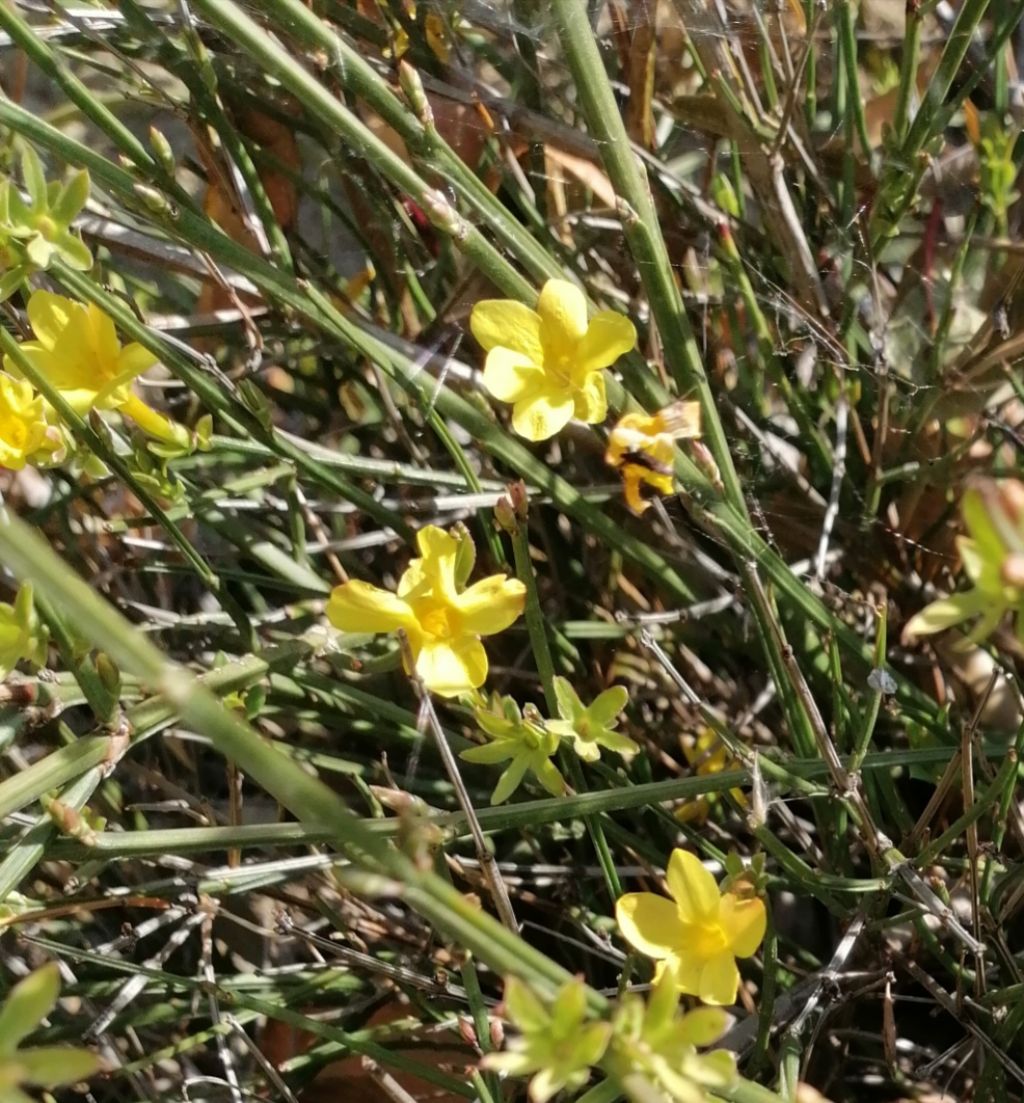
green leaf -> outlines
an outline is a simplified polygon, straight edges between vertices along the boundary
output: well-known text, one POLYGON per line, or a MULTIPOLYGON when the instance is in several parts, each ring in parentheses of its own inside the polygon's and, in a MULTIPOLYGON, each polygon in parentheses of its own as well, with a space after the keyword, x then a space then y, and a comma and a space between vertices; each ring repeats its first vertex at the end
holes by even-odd
POLYGON ((35 1030, 56 1004, 60 989, 60 979, 59 968, 56 962, 51 962, 34 971, 22 980, 12 989, 0 1011, 0 1056, 11 1056, 22 1040, 35 1030))

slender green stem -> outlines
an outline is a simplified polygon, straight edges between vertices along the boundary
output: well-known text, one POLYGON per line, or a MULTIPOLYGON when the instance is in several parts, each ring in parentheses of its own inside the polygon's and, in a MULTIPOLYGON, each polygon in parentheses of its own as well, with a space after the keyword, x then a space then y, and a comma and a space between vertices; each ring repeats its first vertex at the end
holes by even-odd
POLYGON ((599 144, 602 159, 615 190, 628 206, 623 215, 623 228, 646 291, 653 316, 659 330, 666 360, 680 392, 694 391, 701 406, 705 437, 721 472, 728 499, 740 516, 746 516, 745 500, 695 336, 676 283, 646 177, 630 143, 583 0, 551 0, 559 35, 590 131, 599 144))
MULTIPOLYGON (((31 581, 52 601, 60 603, 79 630, 107 650, 122 667, 156 689, 185 721, 207 736, 214 746, 302 821, 327 827, 334 842, 353 864, 354 871, 365 871, 364 892, 400 896, 445 934, 502 973, 516 975, 548 990, 562 986, 570 976, 563 968, 495 920, 373 832, 347 810, 338 795, 287 756, 265 742, 246 722, 231 712, 184 668, 172 663, 85 583, 73 575, 37 533, 6 511, 0 517, 0 561, 18 577, 31 581)), ((604 997, 591 990, 587 1000, 596 1012, 606 1008, 604 997)))
POLYGON ((896 141, 901 143, 905 140, 909 121, 910 106, 917 89, 917 76, 923 23, 920 0, 912 0, 906 4, 906 24, 901 56, 901 62, 897 101, 893 119, 893 131, 896 141))
POLYGON ((230 0, 195 0, 195 7, 206 15, 218 28, 244 47, 266 73, 271 74, 315 112, 345 144, 347 150, 364 158, 380 170, 385 177, 417 203, 440 232, 448 236, 485 275, 512 297, 527 300, 533 296, 533 289, 475 227, 459 214, 441 191, 431 187, 364 124, 306 70, 281 46, 230 0))

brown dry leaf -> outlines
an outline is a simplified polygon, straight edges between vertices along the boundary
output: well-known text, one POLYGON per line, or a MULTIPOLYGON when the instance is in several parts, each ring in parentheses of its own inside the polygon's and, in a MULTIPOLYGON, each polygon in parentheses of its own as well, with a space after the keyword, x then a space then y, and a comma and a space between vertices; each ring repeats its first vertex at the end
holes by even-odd
POLYGON ((633 0, 628 6, 628 13, 620 3, 611 3, 609 8, 623 60, 623 65, 629 90, 625 121, 627 132, 632 140, 644 148, 652 149, 654 136, 652 104, 655 84, 655 72, 657 37, 657 0, 633 0))
MULTIPOLYGON (((301 157, 293 130, 280 120, 253 109, 243 109, 234 114, 232 118, 239 132, 281 164, 282 168, 264 165, 259 168, 260 179, 279 225, 286 231, 294 224, 298 209, 298 193, 296 185, 284 168, 289 168, 297 174, 301 172, 301 157)), ((203 204, 204 211, 235 241, 255 251, 256 245, 222 165, 208 142, 197 135, 197 150, 207 172, 208 184, 203 204)), ((196 304, 196 312, 207 313, 235 305, 232 293, 216 281, 206 280, 196 304)))
POLYGON ((587 188, 598 198, 603 205, 611 209, 616 208, 616 193, 608 177, 595 162, 560 149, 549 143, 545 146, 546 172, 555 176, 555 169, 561 169, 587 188))

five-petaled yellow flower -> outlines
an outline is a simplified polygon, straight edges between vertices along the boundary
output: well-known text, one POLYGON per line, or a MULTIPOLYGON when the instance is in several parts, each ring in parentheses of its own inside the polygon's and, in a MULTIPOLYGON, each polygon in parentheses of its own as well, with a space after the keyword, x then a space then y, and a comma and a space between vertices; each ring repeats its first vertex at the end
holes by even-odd
MULTIPOLYGON (((46 378, 75 411, 83 414, 92 408, 116 410, 135 421, 149 436, 186 450, 191 445, 188 431, 151 407, 132 391, 133 380, 156 363, 158 359, 140 343, 132 342, 121 346, 113 320, 95 304, 85 304, 39 289, 30 296, 26 312, 36 340, 23 342, 20 347, 39 373, 46 378)), ((11 357, 4 357, 5 370, 18 375, 18 370, 11 357)))
MULTIPOLYGON (((78 413, 83 413, 91 408, 114 409, 123 407, 133 397, 130 385, 133 379, 156 363, 156 357, 141 345, 133 342, 122 347, 112 319, 95 304, 85 304, 39 289, 29 299, 26 312, 36 340, 23 342, 20 348, 39 371, 78 413)), ((5 370, 18 372, 10 358, 5 358, 5 370)))
POLYGON ((416 671, 427 689, 449 698, 483 685, 488 671, 488 661, 480 637, 493 635, 509 627, 522 613, 525 602, 524 584, 503 574, 490 576, 464 589, 475 558, 472 543, 468 536, 458 538, 431 524, 418 531, 416 541, 422 557, 414 558, 400 580, 396 594, 354 579, 333 589, 326 612, 333 625, 344 632, 377 633, 405 630, 416 671))
POLYGON ((971 587, 933 602, 910 619, 903 632, 908 639, 938 632, 966 622, 974 622, 971 630, 956 647, 961 650, 979 642, 995 630, 1008 612, 1014 616, 1017 640, 1024 645, 1024 483, 1015 479, 978 479, 963 495, 961 511, 969 536, 957 536, 957 547, 971 587))
POLYGON ((47 422, 43 400, 28 382, 0 373, 0 467, 19 471, 29 462, 51 459, 53 454, 61 445, 60 431, 47 422))
POLYGON ((639 515, 649 508, 651 494, 671 495, 674 491, 673 467, 676 439, 700 437, 701 426, 699 403, 681 400, 652 416, 629 412, 618 421, 609 434, 606 462, 619 470, 622 477, 625 500, 631 511, 639 515))
POLYGON ((730 892, 720 893, 716 882, 695 855, 677 848, 672 854, 666 875, 671 900, 653 893, 629 893, 618 900, 615 914, 625 939, 640 952, 660 962, 658 975, 671 979, 679 992, 695 995, 710 1005, 730 1005, 735 1002, 740 978, 735 959, 754 955, 766 931, 766 910, 760 898, 730 892))
POLYGON ((630 319, 615 311, 602 311, 588 321, 586 301, 581 289, 566 281, 552 278, 544 284, 535 310, 513 300, 482 300, 474 306, 469 323, 474 336, 487 352, 483 380, 488 391, 500 401, 513 403, 513 429, 528 440, 541 441, 556 435, 573 417, 588 423, 602 422, 608 411, 603 371, 636 345, 636 331, 630 319))

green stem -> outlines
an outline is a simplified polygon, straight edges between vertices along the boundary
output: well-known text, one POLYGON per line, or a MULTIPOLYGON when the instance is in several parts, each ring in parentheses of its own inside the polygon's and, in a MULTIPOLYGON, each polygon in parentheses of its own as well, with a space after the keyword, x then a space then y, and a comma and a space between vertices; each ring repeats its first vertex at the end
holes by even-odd
MULTIPOLYGON (((337 794, 259 736, 246 722, 229 710, 184 668, 171 662, 82 580, 75 576, 34 530, 5 511, 0 517, 0 560, 18 577, 31 581, 52 601, 59 604, 83 634, 105 649, 124 669, 155 688, 184 721, 209 738, 213 746, 301 820, 328 828, 335 843, 352 864, 353 880, 362 873, 361 886, 366 893, 401 896, 440 931, 503 974, 515 975, 547 991, 561 987, 569 978, 567 971, 495 920, 373 832, 347 810, 337 794)), ((594 990, 588 990, 588 1002, 595 1012, 605 1011, 608 1002, 594 990)))
MULTIPOLYGON (((751 772, 742 768, 709 775, 668 780, 480 809, 476 818, 487 833, 568 821, 582 816, 658 806, 666 802, 684 801, 751 785, 751 772)), ((169 852, 193 853, 235 848, 311 846, 331 840, 330 828, 314 824, 276 823, 229 827, 185 828, 98 833, 88 852, 111 858, 129 858, 169 852)), ((0 818, 30 803, 48 790, 65 783, 103 760, 108 751, 109 739, 87 736, 0 785, 0 818), (46 775, 37 772, 28 786, 21 781, 29 771, 37 771, 48 763, 46 775)), ((942 764, 949 759, 949 747, 933 747, 868 754, 859 767, 862 771, 883 774, 942 764)), ((828 775, 827 765, 816 758, 787 760, 786 774, 802 780, 826 779, 828 775)), ((450 836, 463 837, 468 833, 462 813, 439 813, 430 820, 450 836)), ((364 820, 366 830, 385 837, 397 835, 404 825, 398 820, 364 820)), ((985 752, 999 758, 1007 753, 1006 745, 987 745, 985 752)), ((70 842, 59 853, 83 854, 83 844, 70 842)), ((780 782, 780 794, 790 793, 780 782)), ((768 760, 761 756, 762 770, 768 760)))
POLYGON ((652 315, 660 334, 666 360, 680 392, 695 391, 701 406, 705 436, 722 475, 727 497, 740 516, 746 516, 745 500, 703 363, 673 272, 648 183, 628 137, 583 0, 551 0, 558 33, 590 131, 598 143, 604 166, 616 191, 631 209, 624 213, 623 228, 650 303, 652 315))
MULTIPOLYGON (((545 624, 545 618, 540 602, 531 558, 525 500, 521 511, 518 515, 512 533, 514 556, 518 577, 526 589, 525 617, 535 660, 541 679, 548 715, 555 718, 558 714, 558 702, 554 684, 555 672, 545 624)), ((622 888, 603 826, 597 817, 587 816, 585 820, 612 902, 622 895, 622 888)), ((581 767, 575 753, 570 750, 561 756, 561 762, 569 771, 574 786, 580 793, 587 790, 581 767)))
POLYGON ((917 87, 917 77, 923 21, 921 14, 921 0, 910 0, 906 6, 906 19, 905 34, 902 49, 898 97, 893 119, 893 131, 896 142, 904 143, 909 122, 910 106, 917 87))
POLYGON ((244 47, 264 72, 275 77, 315 113, 346 146, 346 153, 355 153, 377 168, 392 184, 415 201, 438 230, 449 237, 484 274, 507 294, 515 298, 527 300, 533 295, 533 288, 472 225, 457 212, 442 192, 430 186, 302 66, 296 64, 294 56, 289 53, 230 0, 195 0, 195 6, 236 43, 244 47))

